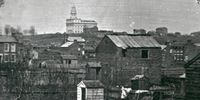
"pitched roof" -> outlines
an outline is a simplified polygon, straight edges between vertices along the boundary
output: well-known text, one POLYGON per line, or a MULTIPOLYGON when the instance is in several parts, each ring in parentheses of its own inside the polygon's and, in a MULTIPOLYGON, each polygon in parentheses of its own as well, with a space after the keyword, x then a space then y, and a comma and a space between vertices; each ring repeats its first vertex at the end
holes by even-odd
POLYGON ((63 47, 68 47, 74 43, 75 42, 67 42, 62 45, 60 46, 63 47))
POLYGON ((136 80, 141 79, 145 77, 144 75, 137 75, 130 80, 136 80))
POLYGON ((124 49, 129 48, 136 47, 134 48, 147 47, 161 47, 161 45, 154 39, 152 38, 154 37, 146 36, 141 36, 125 35, 108 35, 106 36, 112 40, 112 41, 116 46, 124 49))
POLYGON ((60 56, 64 59, 76 59, 78 58, 74 55, 62 55, 60 56))
POLYGON ((85 42, 85 39, 81 37, 68 37, 68 39, 67 40, 71 42, 74 42, 76 40, 78 42, 85 42))
POLYGON ((98 80, 83 80, 82 82, 85 84, 87 88, 103 88, 105 86, 98 80))
POLYGON ((0 42, 17 42, 17 41, 14 37, 10 36, 0 36, 0 42))
POLYGON ((101 67, 101 63, 99 62, 89 62, 87 63, 88 67, 95 67, 93 68, 97 67, 101 67))

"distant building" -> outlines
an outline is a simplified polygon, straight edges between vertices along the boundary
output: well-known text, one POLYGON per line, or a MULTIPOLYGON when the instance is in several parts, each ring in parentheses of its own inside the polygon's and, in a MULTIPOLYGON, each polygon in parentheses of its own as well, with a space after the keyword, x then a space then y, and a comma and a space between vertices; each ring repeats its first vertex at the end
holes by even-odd
POLYGON ((106 35, 99 44, 96 49, 96 54, 97 60, 101 62, 102 66, 102 74, 100 79, 102 79, 105 85, 131 85, 126 81, 130 81, 130 79, 136 75, 140 75, 143 74, 148 78, 150 79, 151 84, 159 84, 160 80, 161 58, 161 45, 155 40, 150 36, 130 35, 106 35))
POLYGON ((176 41, 171 43, 167 43, 167 45, 164 49, 163 47, 162 54, 162 59, 163 63, 162 64, 164 68, 169 67, 167 68, 171 67, 175 68, 176 67, 183 67, 186 62, 190 60, 194 57, 199 53, 199 48, 197 43, 194 43, 190 40, 186 41, 188 42, 176 42, 176 41))
POLYGON ((71 15, 69 19, 66 19, 66 33, 71 34, 71 33, 74 34, 72 33, 77 34, 82 33, 84 32, 84 28, 90 28, 95 27, 97 26, 97 22, 93 20, 82 20, 82 19, 77 17, 77 13, 76 8, 74 5, 71 10, 71 14, 70 12, 71 15))
POLYGON ((0 35, 3 35, 3 28, 0 24, 0 35))
POLYGON ((13 62, 11 63, 16 62, 17 50, 17 41, 14 37, 10 36, 0 36, 0 63, 1 63, 13 62))
POLYGON ((165 27, 159 27, 157 28, 156 29, 156 33, 157 33, 162 36, 166 36, 168 32, 168 29, 165 27))
POLYGON ((142 29, 134 29, 133 32, 135 34, 146 34, 146 30, 142 29))

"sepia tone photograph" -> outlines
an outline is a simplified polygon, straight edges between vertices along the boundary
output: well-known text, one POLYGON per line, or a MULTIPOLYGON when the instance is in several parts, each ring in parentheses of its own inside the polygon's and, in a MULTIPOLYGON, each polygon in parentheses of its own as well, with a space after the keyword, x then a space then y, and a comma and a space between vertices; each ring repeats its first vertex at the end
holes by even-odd
POLYGON ((0 100, 200 100, 200 0, 0 0, 0 100))

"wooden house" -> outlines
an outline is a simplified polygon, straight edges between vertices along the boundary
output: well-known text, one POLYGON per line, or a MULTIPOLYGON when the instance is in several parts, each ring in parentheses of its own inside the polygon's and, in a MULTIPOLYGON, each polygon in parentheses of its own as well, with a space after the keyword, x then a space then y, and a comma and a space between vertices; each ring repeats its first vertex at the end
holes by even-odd
POLYGON ((200 88, 200 54, 199 54, 191 60, 186 64, 185 63, 186 75, 186 81, 185 85, 186 83, 185 89, 186 95, 185 100, 200 100, 200 90, 199 92, 200 88))
POLYGON ((84 80, 80 82, 77 86, 77 100, 104 100, 104 87, 102 83, 98 80, 84 80))

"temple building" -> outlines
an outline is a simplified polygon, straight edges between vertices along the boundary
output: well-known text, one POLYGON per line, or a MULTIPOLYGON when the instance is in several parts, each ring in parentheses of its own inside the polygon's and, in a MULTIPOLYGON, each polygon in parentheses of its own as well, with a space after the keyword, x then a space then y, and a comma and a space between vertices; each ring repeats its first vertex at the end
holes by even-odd
POLYGON ((82 19, 77 17, 77 13, 76 8, 74 5, 71 10, 70 16, 71 15, 69 19, 66 19, 66 33, 71 34, 71 33, 74 34, 72 33, 77 34, 83 33, 84 28, 91 28, 97 26, 97 22, 93 20, 82 20, 82 19))

